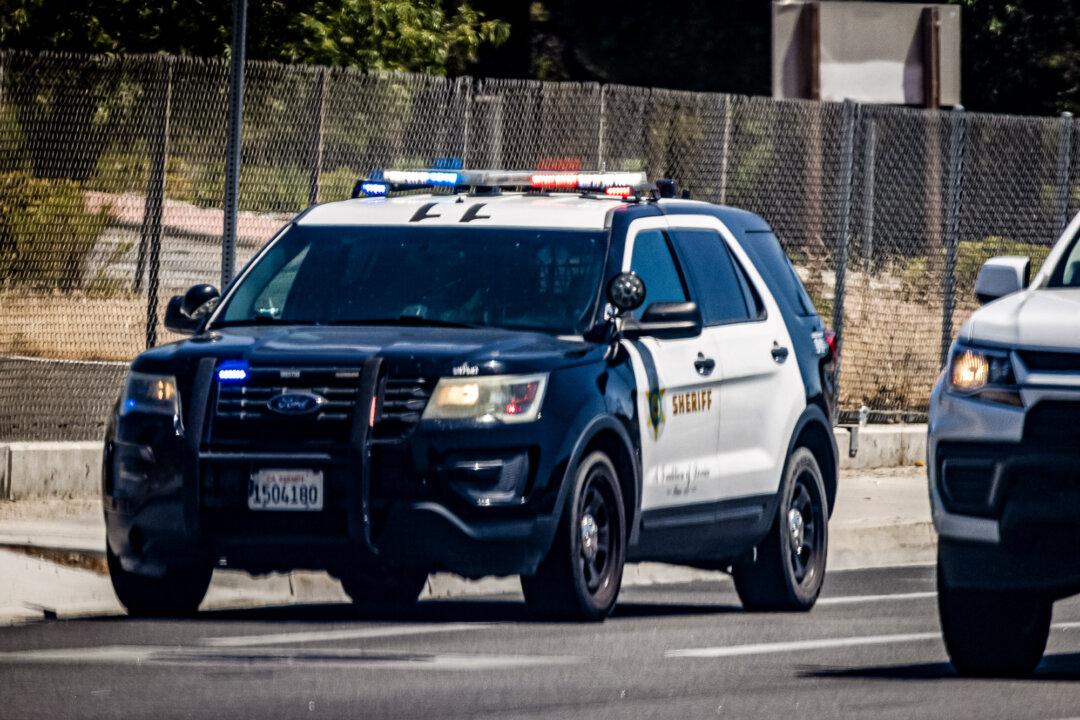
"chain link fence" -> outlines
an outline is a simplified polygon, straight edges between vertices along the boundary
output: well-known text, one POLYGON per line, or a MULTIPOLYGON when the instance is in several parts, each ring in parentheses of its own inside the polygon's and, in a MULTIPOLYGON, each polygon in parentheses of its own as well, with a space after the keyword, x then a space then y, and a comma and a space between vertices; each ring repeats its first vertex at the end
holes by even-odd
MULTIPOLYGON (((745 208, 766 217, 795 263, 822 315, 842 332, 841 408, 849 415, 865 405, 880 420, 921 420, 948 342, 976 305, 972 287, 979 265, 993 254, 1029 254, 1037 268, 1080 200, 1080 128, 1069 118, 1029 118, 794 101, 590 84, 371 74, 346 69, 250 62, 247 67, 237 258, 242 263, 296 212, 313 203, 348 197, 354 181, 374 168, 426 166, 433 157, 462 157, 466 166, 528 169, 551 159, 577 158, 585 168, 647 172, 650 177, 673 177, 696 198, 745 208)), ((148 346, 174 340, 160 322, 168 298, 197 282, 217 282, 221 271, 228 67, 225 61, 157 56, 98 57, 0 52, 0 440, 96 439, 120 387, 126 361, 148 346)))

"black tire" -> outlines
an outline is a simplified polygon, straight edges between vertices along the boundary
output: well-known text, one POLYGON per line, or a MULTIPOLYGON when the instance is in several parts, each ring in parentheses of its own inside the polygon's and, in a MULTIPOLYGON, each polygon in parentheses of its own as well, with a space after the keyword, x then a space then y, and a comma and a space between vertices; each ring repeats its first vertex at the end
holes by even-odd
POLYGON ((615 604, 620 590, 625 560, 626 528, 624 505, 615 467, 603 452, 594 452, 583 459, 577 470, 573 491, 566 504, 552 548, 534 576, 521 576, 522 589, 529 608, 539 616, 551 619, 587 621, 601 621, 609 615, 615 604))
POLYGON ((162 577, 146 577, 124 570, 117 556, 107 547, 107 564, 112 585, 116 596, 131 616, 144 617, 180 617, 194 615, 205 596, 211 580, 213 569, 209 563, 187 568, 169 568, 162 577))
POLYGON ((958 674, 975 677, 1021 677, 1030 675, 1040 662, 1046 647, 1052 615, 1052 601, 1039 594, 950 588, 938 563, 938 606, 945 647, 958 674))
POLYGON ((343 572, 339 578, 343 588, 355 605, 362 606, 393 607, 407 607, 416 603, 427 582, 428 575, 427 571, 414 569, 392 570, 369 568, 357 568, 343 572))
POLYGON ((808 611, 813 607, 820 593, 825 574, 828 545, 828 522, 829 512, 822 474, 813 454, 805 448, 797 448, 788 459, 780 489, 776 517, 767 535, 757 548, 754 560, 736 564, 732 569, 735 587, 744 609, 751 611, 808 611))

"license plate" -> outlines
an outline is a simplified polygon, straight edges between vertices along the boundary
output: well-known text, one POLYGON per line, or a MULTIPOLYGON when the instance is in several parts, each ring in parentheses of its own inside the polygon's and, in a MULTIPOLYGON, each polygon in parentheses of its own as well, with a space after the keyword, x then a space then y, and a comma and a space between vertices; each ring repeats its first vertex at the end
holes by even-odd
POLYGON ((324 480, 322 471, 299 469, 264 469, 252 473, 249 483, 248 494, 248 506, 250 510, 267 511, 319 511, 323 510, 324 492, 324 480))

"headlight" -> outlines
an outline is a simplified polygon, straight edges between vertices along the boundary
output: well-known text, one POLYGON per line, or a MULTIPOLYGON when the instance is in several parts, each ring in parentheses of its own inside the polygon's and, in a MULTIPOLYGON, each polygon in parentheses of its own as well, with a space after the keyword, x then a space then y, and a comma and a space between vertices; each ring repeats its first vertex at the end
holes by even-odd
POLYGON ((424 419, 468 419, 486 422, 522 423, 536 420, 540 410, 548 378, 547 374, 530 375, 510 375, 460 378, 441 378, 423 414, 424 419))
POLYGON ((120 407, 120 416, 133 412, 140 412, 165 415, 176 418, 180 418, 180 409, 175 377, 172 376, 130 372, 128 376, 120 407))
POLYGON ((953 353, 949 375, 950 386, 954 390, 965 393, 975 393, 988 388, 1013 388, 1016 383, 1015 377, 1008 352, 962 347, 958 347, 953 353))

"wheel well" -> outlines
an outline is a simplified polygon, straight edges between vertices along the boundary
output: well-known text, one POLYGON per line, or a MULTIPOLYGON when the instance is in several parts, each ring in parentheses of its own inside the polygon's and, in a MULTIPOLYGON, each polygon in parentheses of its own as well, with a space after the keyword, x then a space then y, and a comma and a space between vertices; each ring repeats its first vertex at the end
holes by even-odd
POLYGON ((637 510, 636 495, 636 476, 634 460, 619 435, 614 430, 602 430, 589 440, 582 457, 587 456, 590 452, 601 451, 605 453, 615 466, 622 495, 626 517, 626 529, 628 535, 633 527, 637 510))
POLYGON ((795 442, 794 447, 805 447, 813 454, 821 471, 826 493, 830 516, 834 508, 838 481, 838 462, 835 456, 833 441, 828 435, 828 431, 820 422, 808 422, 801 430, 795 442))

